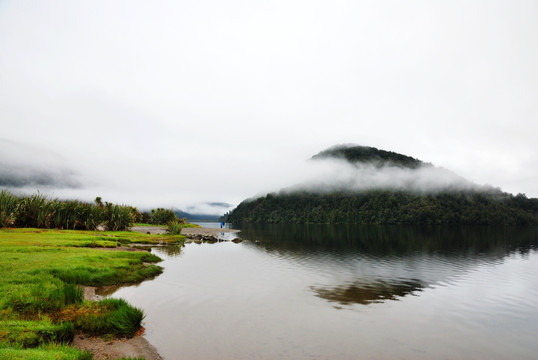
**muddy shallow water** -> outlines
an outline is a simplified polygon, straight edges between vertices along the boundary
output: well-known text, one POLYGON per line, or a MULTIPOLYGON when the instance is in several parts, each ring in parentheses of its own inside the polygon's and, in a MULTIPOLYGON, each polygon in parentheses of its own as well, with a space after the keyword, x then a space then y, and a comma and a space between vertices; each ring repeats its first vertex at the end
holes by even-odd
POLYGON ((393 227, 273 227, 243 228, 239 236, 250 241, 240 243, 188 244, 178 253, 167 253, 161 249, 152 250, 163 259, 164 273, 153 280, 119 290, 111 296, 124 298, 146 311, 146 337, 165 359, 384 359, 426 359, 449 358, 482 359, 535 358, 538 348, 535 338, 538 328, 538 231, 534 228, 516 229, 496 228, 436 228, 424 229, 393 227))

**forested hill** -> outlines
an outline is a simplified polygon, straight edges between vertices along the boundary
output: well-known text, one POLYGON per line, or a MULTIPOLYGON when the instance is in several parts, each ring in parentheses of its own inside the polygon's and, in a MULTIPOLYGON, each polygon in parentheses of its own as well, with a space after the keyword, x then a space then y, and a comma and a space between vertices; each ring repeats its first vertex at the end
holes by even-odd
POLYGON ((317 154, 312 157, 313 160, 334 158, 346 160, 351 163, 371 163, 378 166, 389 164, 415 169, 420 166, 431 166, 431 164, 423 162, 412 157, 390 151, 381 150, 373 147, 359 146, 349 146, 339 145, 325 150, 317 154))
POLYGON ((509 194, 480 192, 458 192, 427 194, 418 194, 409 192, 381 190, 372 190, 356 193, 335 192, 322 194, 303 192, 272 194, 250 201, 245 201, 223 217, 224 221, 232 223, 320 223, 343 224, 500 224, 506 225, 527 224, 538 224, 538 199, 529 199, 523 195, 514 196, 509 194))
POLYGON ((347 160, 350 164, 350 179, 380 179, 387 174, 404 177, 403 185, 398 185, 398 179, 391 179, 384 184, 395 184, 395 186, 374 187, 370 184, 366 187, 355 186, 347 189, 339 187, 329 190, 312 187, 297 187, 270 194, 254 199, 245 200, 233 210, 222 217, 223 221, 234 223, 320 223, 343 224, 502 224, 506 225, 525 224, 538 224, 538 199, 530 199, 521 193, 515 196, 490 187, 481 187, 470 182, 442 183, 442 187, 430 186, 429 190, 417 191, 416 185, 429 184, 424 179, 446 178, 447 172, 409 156, 369 147, 356 146, 350 147, 340 146, 323 151, 313 157, 314 160, 321 159, 328 160, 336 158, 347 160), (375 175, 365 173, 371 172, 373 167, 376 171, 375 175), (415 186, 405 188, 409 184, 415 186), (368 167, 362 166, 366 162, 368 167))

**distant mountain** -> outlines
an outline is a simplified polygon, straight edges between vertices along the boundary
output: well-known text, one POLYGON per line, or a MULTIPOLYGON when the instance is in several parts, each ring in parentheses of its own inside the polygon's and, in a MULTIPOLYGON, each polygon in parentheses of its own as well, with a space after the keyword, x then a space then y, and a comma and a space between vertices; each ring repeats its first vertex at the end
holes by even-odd
POLYGON ((224 202, 210 202, 206 204, 208 205, 217 208, 230 208, 232 205, 228 203, 224 202))
POLYGON ((220 217, 226 212, 233 208, 233 205, 225 202, 206 202, 192 205, 187 207, 183 210, 176 210, 176 215, 181 218, 185 218, 189 221, 210 222, 218 222, 220 217))
POLYGON ((190 213, 179 210, 174 210, 175 214, 180 218, 185 218, 187 221, 192 222, 218 222, 220 217, 219 215, 197 214, 190 213))
POLYGON ((409 156, 365 146, 336 146, 313 156, 311 160, 340 161, 328 180, 315 180, 311 183, 292 187, 254 199, 245 200, 234 209, 223 216, 222 220, 233 223, 309 223, 366 224, 538 224, 538 199, 528 199, 524 194, 512 195, 491 187, 479 186, 445 169, 436 167, 409 156))

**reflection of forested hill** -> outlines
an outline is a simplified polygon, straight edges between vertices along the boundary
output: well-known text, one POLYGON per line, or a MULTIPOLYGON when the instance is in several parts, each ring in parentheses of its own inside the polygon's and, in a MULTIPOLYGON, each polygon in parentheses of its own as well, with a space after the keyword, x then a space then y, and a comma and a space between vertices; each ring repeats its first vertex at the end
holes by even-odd
POLYGON ((367 304, 395 300, 410 294, 415 294, 435 284, 445 284, 483 264, 498 264, 515 253, 527 254, 538 249, 538 226, 518 227, 494 226, 432 226, 428 227, 412 226, 344 225, 254 224, 241 227, 241 238, 252 240, 249 245, 282 259, 325 274, 329 280, 312 284, 310 288, 314 295, 340 305, 367 304))
MULTIPOLYGON (((277 223, 360 224, 501 224, 505 225, 526 224, 538 224, 538 199, 530 199, 521 193, 516 196, 495 189, 476 185, 444 169, 438 168, 411 157, 396 153, 363 146, 347 147, 343 146, 326 150, 314 156, 313 160, 341 159, 348 168, 337 168, 347 174, 345 180, 334 185, 326 182, 316 187, 300 187, 244 201, 223 217, 223 221, 237 223, 277 223)), ((342 174, 334 174, 335 179, 342 174)))
POLYGON ((308 225, 292 224, 242 224, 240 234, 241 238, 255 241, 268 250, 277 249, 288 252, 310 252, 314 249, 339 254, 353 252, 372 257, 396 256, 400 257, 412 254, 436 254, 446 256, 472 256, 479 255, 483 256, 502 257, 508 253, 514 251, 524 252, 538 248, 538 227, 534 226, 513 227, 495 226, 433 226, 429 227, 396 225, 389 226, 375 225, 334 225, 312 224, 308 225))
POLYGON ((389 300, 397 300, 398 297, 403 297, 421 290, 426 286, 419 281, 414 279, 400 280, 396 282, 378 281, 365 283, 359 282, 337 286, 329 288, 318 286, 312 286, 311 289, 318 297, 325 299, 331 302, 337 302, 342 305, 359 304, 366 305, 372 303, 380 303, 389 300))

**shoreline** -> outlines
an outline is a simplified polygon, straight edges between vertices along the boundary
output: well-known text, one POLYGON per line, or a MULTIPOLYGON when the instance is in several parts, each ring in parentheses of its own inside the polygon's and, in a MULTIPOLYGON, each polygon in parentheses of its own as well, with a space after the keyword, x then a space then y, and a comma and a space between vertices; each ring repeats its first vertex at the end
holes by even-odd
MULTIPOLYGON (((143 357, 147 360, 164 360, 155 347, 143 336, 144 328, 142 327, 140 333, 131 338, 110 339, 106 340, 99 336, 91 336, 81 332, 75 334, 74 339, 70 345, 80 350, 92 352, 94 360, 99 360, 118 359, 130 357, 136 358, 143 357)), ((88 301, 99 301, 106 297, 97 293, 99 289, 112 287, 115 288, 115 284, 110 286, 83 286, 84 295, 84 299, 88 301)))
POLYGON ((120 359, 129 357, 136 358, 143 357, 147 360, 164 360, 160 355, 157 350, 142 334, 129 339, 120 339, 106 340, 98 336, 92 337, 80 333, 75 335, 74 341, 70 344, 78 349, 92 352, 94 360, 120 359))
POLYGON ((224 228, 206 228, 200 227, 202 228, 183 228, 181 232, 181 235, 190 236, 196 235, 215 236, 219 236, 222 234, 229 234, 236 233, 240 232, 240 230, 224 228))
MULTIPOLYGON (((155 346, 150 343, 143 335, 145 329, 142 327, 140 333, 131 338, 110 339, 106 340, 99 336, 91 336, 81 332, 75 334, 74 339, 70 345, 80 350, 92 352, 94 360, 120 359, 129 357, 136 358, 142 357, 146 360, 164 360, 157 350, 155 346)), ((107 296, 97 294, 99 288, 117 287, 112 285, 110 286, 83 286, 84 295, 84 299, 88 301, 98 301, 103 299, 107 296)))
MULTIPOLYGON (((77 333, 71 345, 81 350, 90 351, 93 355, 95 360, 118 359, 125 357, 143 357, 147 360, 164 360, 154 345, 153 345, 143 336, 143 332, 130 339, 118 339, 106 340, 98 336, 90 336, 83 333, 77 333)), ((183 228, 181 234, 188 238, 197 236, 212 237, 230 236, 231 234, 238 233, 240 230, 223 228, 183 228)), ((92 286, 84 286, 84 298, 89 301, 98 301, 106 297, 98 294, 100 287, 92 286)), ((132 227, 131 231, 154 234, 164 234, 166 231, 166 227, 160 226, 153 226, 149 227, 132 227)), ((131 249, 124 249, 128 251, 131 249)))
MULTIPOLYGON (((222 228, 216 228, 194 227, 186 227, 181 229, 181 235, 190 236, 197 235, 214 236, 218 236, 221 234, 226 234, 237 233, 241 231, 236 229, 222 228)), ((167 228, 164 226, 134 226, 129 229, 132 231, 147 234, 163 234, 167 232, 167 228)))

